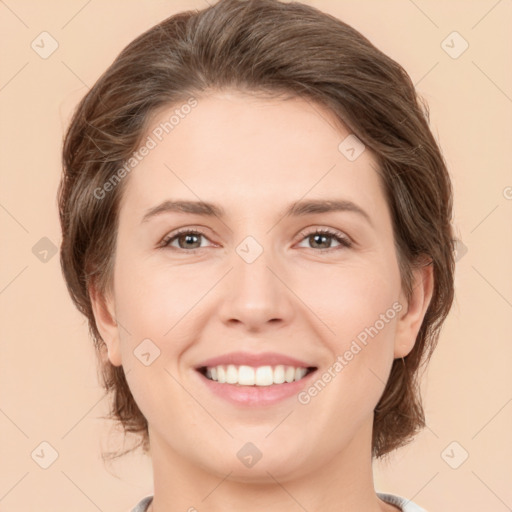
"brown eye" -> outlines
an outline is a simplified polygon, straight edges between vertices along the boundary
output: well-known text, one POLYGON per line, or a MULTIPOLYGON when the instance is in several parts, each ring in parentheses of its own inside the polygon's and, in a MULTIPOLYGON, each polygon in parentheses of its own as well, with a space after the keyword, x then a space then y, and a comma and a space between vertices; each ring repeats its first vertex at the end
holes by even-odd
POLYGON ((307 240, 310 245, 310 248, 327 250, 332 249, 336 251, 337 247, 332 247, 332 242, 333 238, 342 248, 348 248, 352 246, 352 241, 340 233, 325 229, 321 229, 308 233, 300 233, 307 240))
POLYGON ((201 248, 201 239, 206 238, 205 234, 197 230, 185 229, 172 234, 165 238, 162 242, 161 247, 170 247, 174 249, 181 250, 192 252, 201 248), (176 240, 178 245, 178 247, 170 245, 176 240))

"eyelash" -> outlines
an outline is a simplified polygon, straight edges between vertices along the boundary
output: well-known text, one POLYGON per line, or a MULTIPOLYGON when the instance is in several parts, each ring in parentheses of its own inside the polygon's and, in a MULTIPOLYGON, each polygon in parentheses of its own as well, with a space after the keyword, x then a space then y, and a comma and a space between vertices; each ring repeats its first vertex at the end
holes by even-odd
MULTIPOLYGON (((351 248, 353 244, 351 240, 335 231, 325 228, 324 228, 309 232, 304 231, 300 233, 301 241, 310 236, 315 235, 325 235, 333 238, 340 243, 339 247, 330 248, 317 250, 316 252, 329 252, 338 250, 351 248)), ((208 238, 204 232, 196 229, 183 228, 183 229, 171 234, 163 239, 160 246, 162 248, 170 248, 178 251, 182 251, 190 253, 195 253, 203 249, 203 247, 191 249, 183 249, 174 247, 170 247, 170 244, 182 234, 188 234, 199 235, 208 238)))

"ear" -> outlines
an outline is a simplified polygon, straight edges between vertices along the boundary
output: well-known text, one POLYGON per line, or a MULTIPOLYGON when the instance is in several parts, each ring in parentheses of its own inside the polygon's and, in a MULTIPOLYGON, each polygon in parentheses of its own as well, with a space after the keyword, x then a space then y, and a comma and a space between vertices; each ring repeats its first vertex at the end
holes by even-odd
POLYGON ((434 280, 433 265, 431 261, 412 272, 414 277, 412 295, 408 304, 407 304, 405 295, 402 291, 400 302, 406 305, 406 309, 399 318, 397 322, 394 350, 394 357, 399 358, 404 357, 411 352, 414 346, 416 339, 432 297, 434 280))
POLYGON ((121 366, 122 363, 121 356, 119 334, 119 327, 115 317, 115 313, 114 302, 110 295, 105 296, 99 292, 93 283, 89 289, 92 307, 97 327, 108 351, 108 358, 113 366, 121 366))

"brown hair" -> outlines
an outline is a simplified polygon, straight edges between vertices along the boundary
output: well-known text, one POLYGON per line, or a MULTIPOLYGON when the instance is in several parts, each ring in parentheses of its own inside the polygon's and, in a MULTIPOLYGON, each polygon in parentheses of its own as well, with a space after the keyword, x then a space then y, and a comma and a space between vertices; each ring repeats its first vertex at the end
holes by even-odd
POLYGON ((451 307, 454 294, 454 241, 451 224, 452 187, 442 154, 429 128, 428 106, 419 98, 409 77, 401 66, 383 53, 353 28, 336 18, 299 2, 283 3, 277 0, 222 0, 201 11, 182 12, 168 18, 136 38, 118 56, 77 106, 64 140, 63 151, 64 171, 58 194, 62 230, 61 263, 68 289, 77 308, 87 317, 98 354, 105 390, 114 393, 110 418, 120 421, 125 432, 137 434, 144 449, 148 450, 148 423, 132 397, 122 367, 114 367, 105 356, 105 346, 96 325, 90 298, 91 286, 103 294, 110 288, 115 254, 119 203, 128 177, 99 201, 94 192, 109 180, 138 147, 153 115, 159 110, 213 90, 228 88, 270 95, 285 94, 304 98, 326 106, 361 140, 377 159, 381 178, 392 215, 395 243, 403 287, 409 299, 412 291, 412 270, 428 261, 433 266, 434 280, 433 295, 413 349, 403 360, 395 360, 384 392, 375 410, 372 446, 373 457, 380 457, 407 443, 425 424, 419 389, 419 369, 430 357, 437 343, 441 326, 451 307))

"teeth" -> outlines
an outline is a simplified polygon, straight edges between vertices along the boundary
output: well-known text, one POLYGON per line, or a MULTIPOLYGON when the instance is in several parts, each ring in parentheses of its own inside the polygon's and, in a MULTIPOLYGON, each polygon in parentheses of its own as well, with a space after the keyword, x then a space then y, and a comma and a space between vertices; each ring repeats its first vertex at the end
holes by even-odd
POLYGON ((230 364, 226 366, 208 367, 206 370, 206 377, 220 383, 236 384, 246 386, 269 386, 273 384, 281 384, 285 382, 290 383, 302 379, 308 371, 307 368, 278 365, 274 367, 270 366, 253 367, 244 365, 238 366, 230 364))
POLYGON ((231 365, 228 365, 226 373, 226 383, 231 384, 236 384, 238 381, 238 372, 235 366, 231 365))
MULTIPOLYGON (((226 374, 225 370, 223 366, 218 366, 216 368, 218 376, 218 382, 221 383, 225 383, 226 381, 226 374)), ((210 373, 209 377, 213 379, 213 373, 210 373)), ((207 371, 207 378, 208 376, 208 369, 207 371)))
MULTIPOLYGON (((246 366, 240 366, 238 369, 238 377, 234 382, 242 385, 246 385, 250 386, 255 385, 256 381, 256 376, 253 368, 246 366)), ((237 372, 236 367, 231 366, 233 373, 236 374, 237 372)), ((258 381, 262 381, 263 379, 261 374, 258 378, 258 381)))

